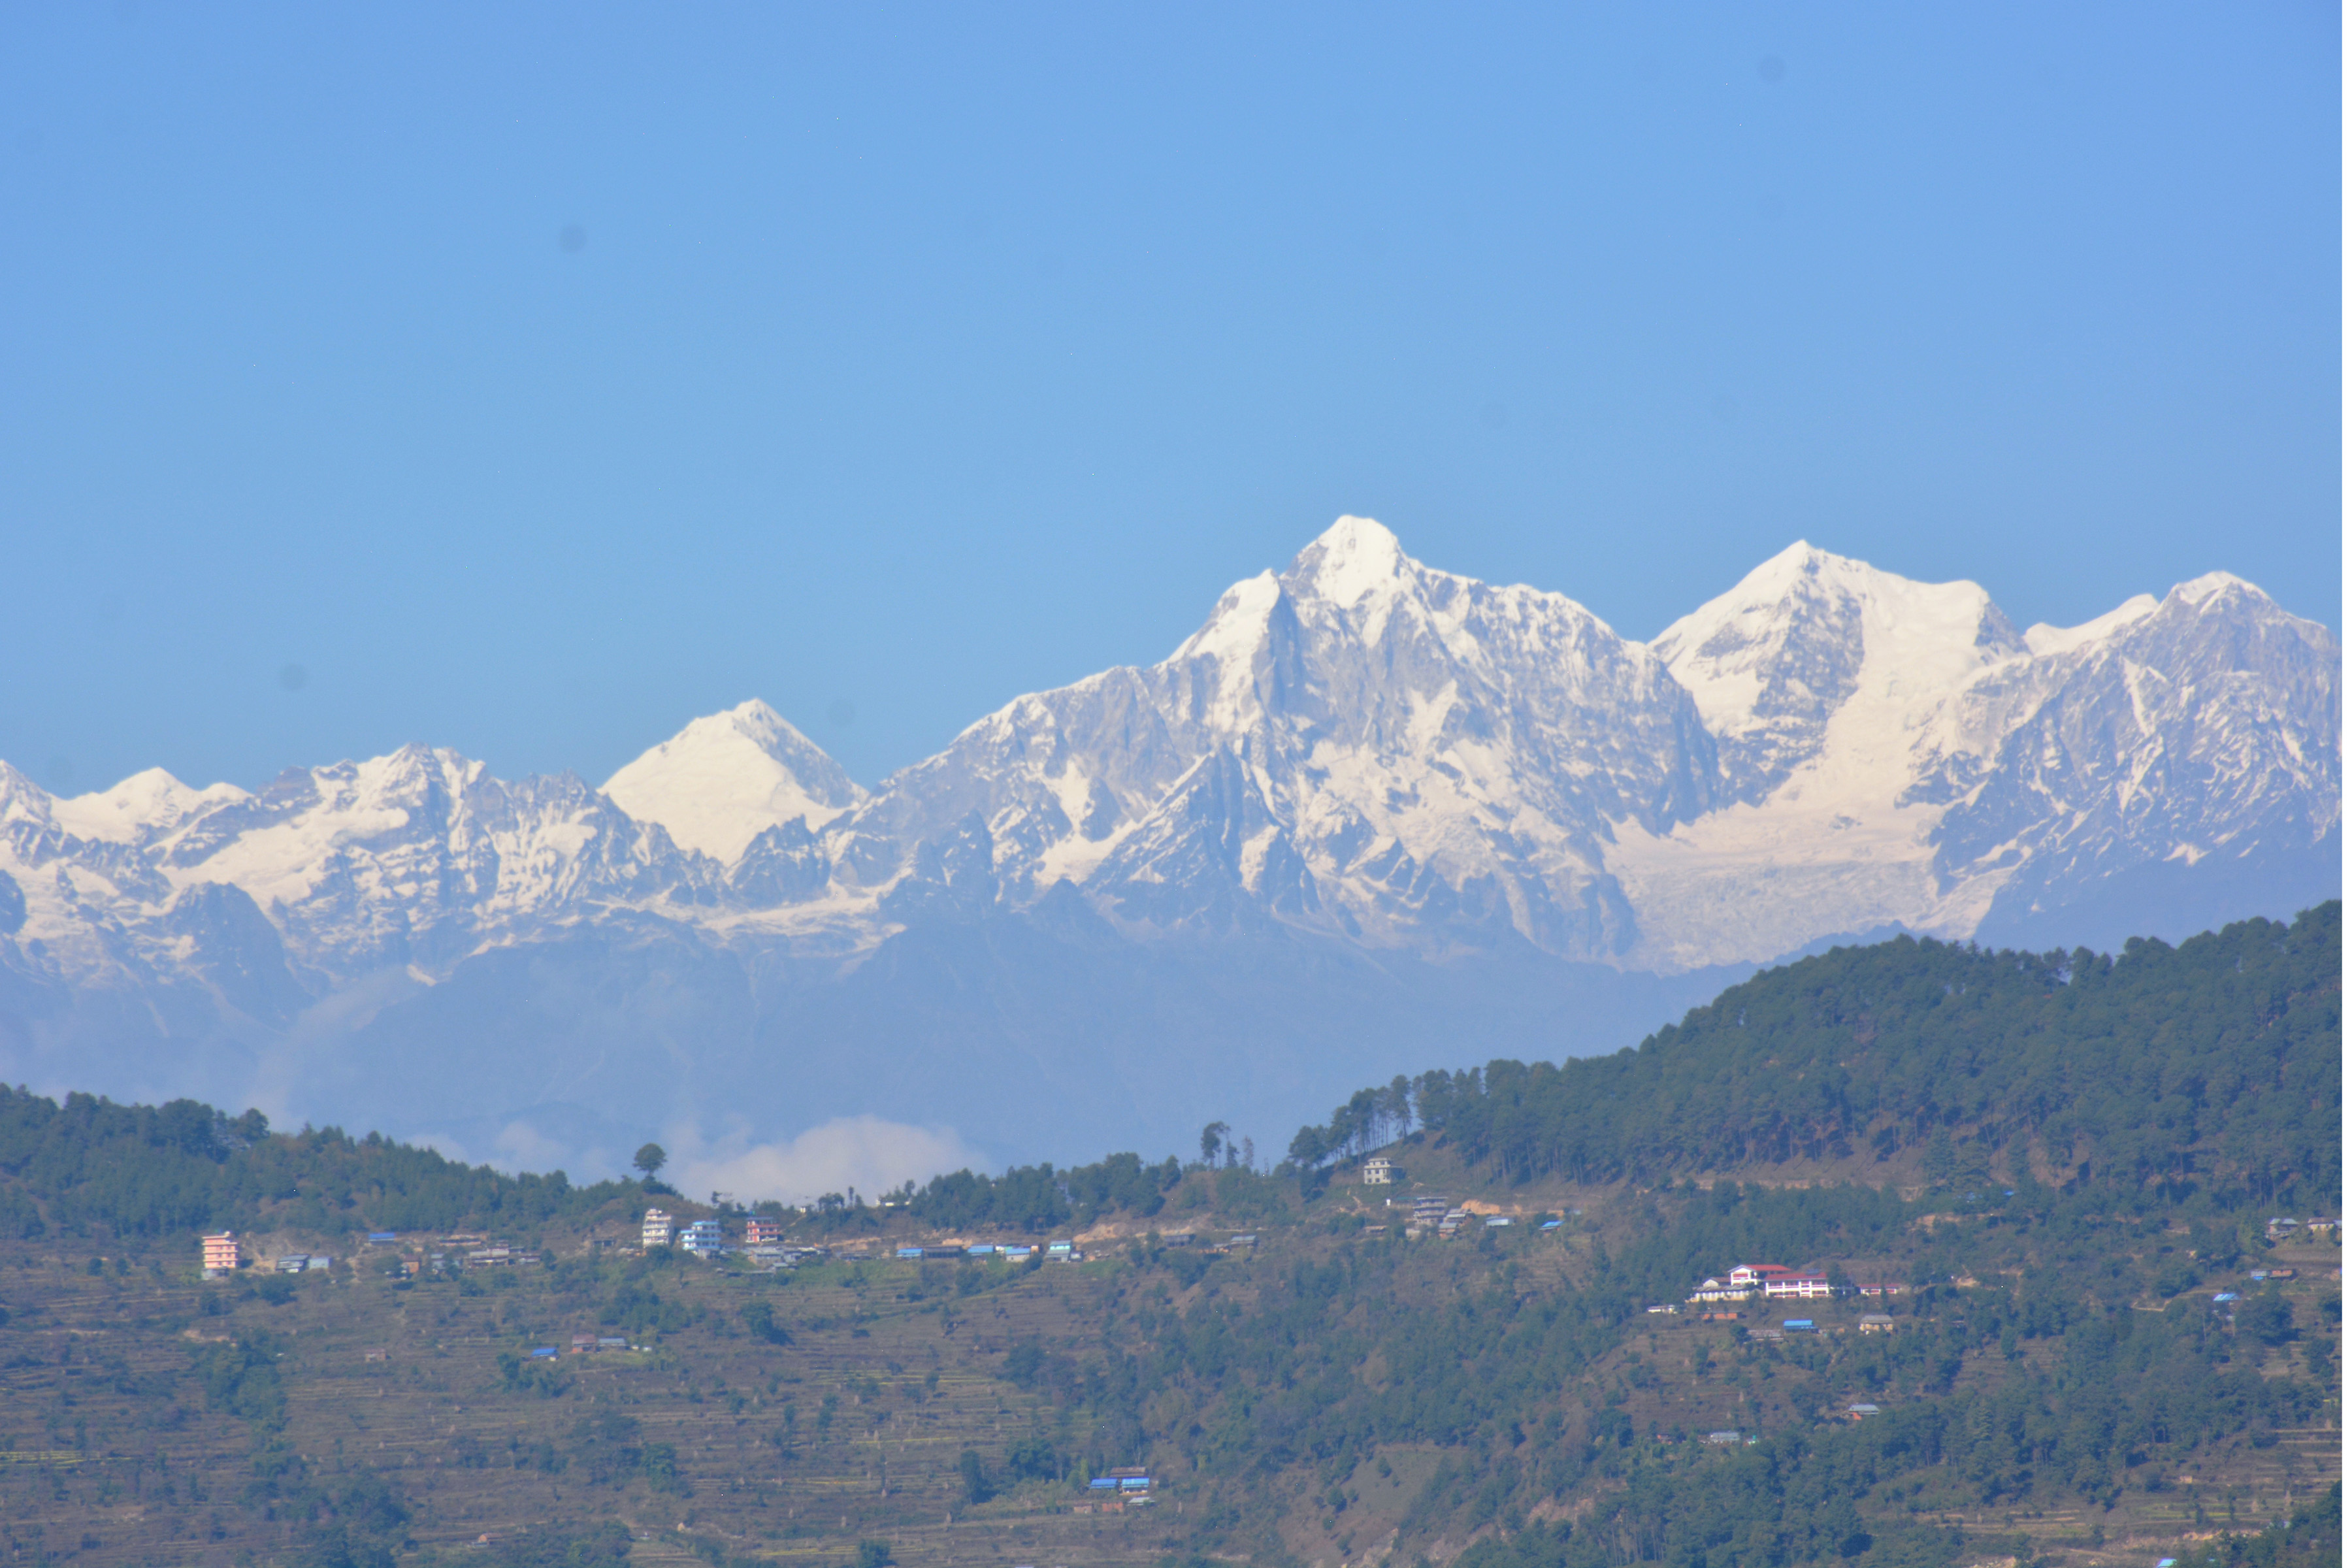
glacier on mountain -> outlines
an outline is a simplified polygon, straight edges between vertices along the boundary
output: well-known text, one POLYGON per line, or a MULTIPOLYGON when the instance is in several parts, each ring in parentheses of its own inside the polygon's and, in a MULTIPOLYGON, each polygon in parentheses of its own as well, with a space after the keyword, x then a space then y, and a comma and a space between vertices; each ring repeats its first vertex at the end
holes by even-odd
POLYGON ((97 794, 58 800, 0 763, 0 1072, 32 1082, 101 1068, 108 1090, 269 1082, 284 1106, 373 1101, 438 1128, 461 1100, 546 1121, 761 1106, 798 1126, 877 1111, 942 1125, 1048 1101, 1160 1134, 1237 1093, 1313 1115, 1331 1092, 1440 1053, 1550 1055, 1616 1043, 1749 967, 1838 937, 1893 930, 2049 945, 2186 930, 2335 894, 2341 813, 2340 658, 2334 636, 2220 573, 2075 626, 2017 630, 1976 584, 1919 584, 1799 542, 1645 644, 1559 594, 1454 576, 1413 561, 1378 522, 1343 517, 1281 570, 1239 582, 1169 658, 1016 699, 869 792, 761 701, 697 720, 593 788, 570 774, 502 782, 466 757, 425 748, 285 773, 259 791, 190 787, 154 769, 97 794))

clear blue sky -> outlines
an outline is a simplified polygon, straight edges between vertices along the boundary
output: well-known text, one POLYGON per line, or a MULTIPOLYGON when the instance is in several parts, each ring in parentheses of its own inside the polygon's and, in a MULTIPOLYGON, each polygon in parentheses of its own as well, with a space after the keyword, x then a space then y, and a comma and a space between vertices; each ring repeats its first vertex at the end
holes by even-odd
POLYGON ((594 780, 698 713, 761 694, 870 783, 1015 694, 1169 652, 1232 581, 1283 562, 1342 510, 1379 516, 1433 565, 1563 591, 1643 637, 1798 536, 1917 577, 1979 579, 2020 623, 2076 620, 2219 566, 2340 627, 2338 16, 2329 4, 2220 5, 16 5, 0 11, 0 756, 70 792, 159 763, 198 784, 432 742, 514 773, 572 768, 594 780))

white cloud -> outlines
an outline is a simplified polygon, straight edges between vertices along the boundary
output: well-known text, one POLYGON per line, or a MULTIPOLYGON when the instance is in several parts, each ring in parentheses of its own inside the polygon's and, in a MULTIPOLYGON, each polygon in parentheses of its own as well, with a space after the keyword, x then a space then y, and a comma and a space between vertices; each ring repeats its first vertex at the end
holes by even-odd
POLYGON ((669 1130, 671 1163, 662 1178, 689 1197, 701 1198, 717 1190, 746 1204, 771 1198, 803 1205, 824 1193, 845 1193, 853 1187, 868 1199, 910 1180, 919 1183, 935 1174, 965 1167, 984 1168, 988 1162, 950 1127, 923 1128, 863 1115, 831 1121, 780 1143, 754 1143, 740 1131, 707 1145, 690 1127, 669 1130))
POLYGON ((563 1168, 568 1155, 574 1153, 556 1140, 547 1137, 529 1122, 518 1120, 500 1129, 494 1141, 494 1152, 487 1162, 504 1170, 545 1172, 563 1168))

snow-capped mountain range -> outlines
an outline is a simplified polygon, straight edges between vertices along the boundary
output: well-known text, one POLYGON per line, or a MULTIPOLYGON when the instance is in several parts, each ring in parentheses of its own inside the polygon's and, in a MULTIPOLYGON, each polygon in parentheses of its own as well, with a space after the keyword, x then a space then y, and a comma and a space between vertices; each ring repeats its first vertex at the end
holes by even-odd
MULTIPOLYGON (((869 793, 763 702, 698 720, 594 788, 570 775, 503 782, 456 753, 425 749, 289 773, 257 793, 143 773, 100 794, 58 799, 0 763, 0 1074, 121 1037, 165 1062, 197 1035, 242 1061, 310 1064, 475 963, 578 943, 696 952, 744 979, 756 1037, 762 985, 785 972, 845 975, 928 931, 1013 921, 1143 953, 1285 946, 1418 973, 1477 958, 1714 978, 1836 936, 1895 929, 2053 945, 2187 929, 2336 893, 2342 795, 2339 650, 2333 635, 2222 573, 2137 599, 2078 626, 2015 628, 1975 584, 1920 584, 1800 542, 1646 643, 1627 639, 1563 595, 1458 577, 1415 563, 1378 522, 1344 517, 1287 566, 1237 584, 1170 658, 1017 699, 869 793)), ((1559 1051, 1512 1040, 1483 1054, 1559 1051)))

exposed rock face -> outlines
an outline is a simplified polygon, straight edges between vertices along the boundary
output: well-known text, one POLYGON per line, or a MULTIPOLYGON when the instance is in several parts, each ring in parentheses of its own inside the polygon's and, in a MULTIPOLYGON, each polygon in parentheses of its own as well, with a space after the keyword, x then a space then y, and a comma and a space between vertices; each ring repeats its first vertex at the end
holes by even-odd
MULTIPOLYGON (((1377 973, 1461 1003, 1440 972, 1475 962, 1517 984, 1627 985, 1667 1005, 1643 974, 1706 983, 1832 937, 1891 929, 2049 944, 2195 927, 2336 893, 2342 780, 2337 643, 2240 580, 2215 574, 2073 627, 2015 629, 1975 584, 1919 584, 1799 543, 1647 644, 1626 639, 1566 596, 1465 579, 1420 565, 1377 522, 1347 518, 1276 572, 1238 583, 1169 658, 1017 699, 869 794, 761 702, 697 721, 595 789, 569 775, 503 783, 456 753, 421 749, 287 773, 257 794, 142 773, 102 794, 56 800, 0 763, 0 1074, 77 1058, 59 1041, 89 1039, 147 1069, 196 1034, 185 1059, 304 1073, 412 1018, 455 1016, 416 994, 457 977, 552 1019, 603 1005, 676 1081, 698 1047, 660 1020, 699 1017, 800 1052, 883 1047, 923 1079, 921 1026, 900 1016, 887 1043, 842 1001, 887 1005, 852 970, 900 953, 918 1018, 998 1009, 1031 1061, 1053 1058, 1029 985, 1092 952, 1144 991, 1156 952, 1197 975, 1279 951, 1286 1007, 1377 973), (488 961, 572 943, 594 964, 488 961), (973 947, 925 933, 1024 931, 973 947), (780 1037, 766 1020, 787 994, 799 1022, 780 1037), (640 989, 583 999, 641 970, 640 989)), ((1494 995, 1459 1021, 1475 1053, 1559 1053, 1560 1039, 1494 1038, 1490 1016, 1535 1017, 1521 999, 1494 995)), ((561 1101, 566 1072, 503 1067, 501 1096, 527 1079, 561 1101)), ((1135 1049, 1177 1071, 1194 1042, 1174 1035, 1135 1049)), ((1395 1047, 1426 1067, 1440 1010, 1395 1047)), ((580 1085, 623 1082, 610 1055, 580 1085)), ((1097 994, 1088 1030, 1121 1005, 1097 994)))

